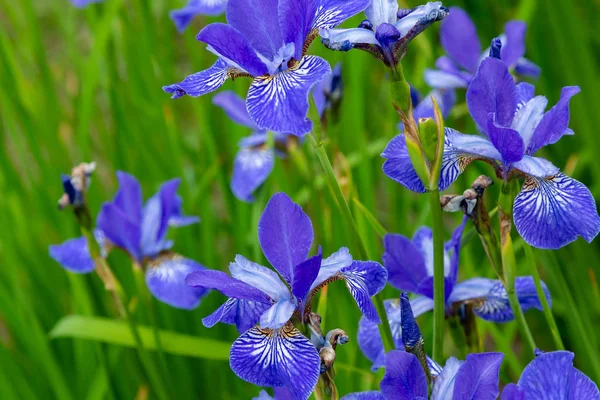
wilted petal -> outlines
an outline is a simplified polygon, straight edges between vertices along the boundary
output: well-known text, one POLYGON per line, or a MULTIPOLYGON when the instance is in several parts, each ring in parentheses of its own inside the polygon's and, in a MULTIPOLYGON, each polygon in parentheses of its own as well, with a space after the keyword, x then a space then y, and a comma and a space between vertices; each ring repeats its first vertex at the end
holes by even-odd
POLYGON ((516 85, 512 76, 509 72, 507 66, 501 60, 487 56, 481 63, 478 71, 468 88, 466 96, 467 104, 472 117, 481 129, 485 131, 487 126, 488 114, 495 113, 498 124, 502 126, 510 126, 517 108, 517 94, 516 85))
POLYGON ((314 236, 312 222, 300 206, 296 204, 284 193, 274 194, 265 207, 260 219, 258 229, 258 235, 262 250, 268 260, 288 283, 292 284, 294 267, 307 259, 314 236))
POLYGON ((227 0, 190 0, 184 8, 173 10, 168 14, 175 24, 178 31, 183 32, 188 27, 195 15, 206 15, 215 16, 224 13, 227 4, 227 0))
MULTIPOLYGON (((201 30, 195 39, 209 44, 208 49, 229 62, 230 65, 236 66, 254 76, 258 76, 266 74, 269 72, 266 65, 258 56, 255 50, 247 39, 236 29, 233 26, 222 23, 212 23, 201 30)), ((228 7, 232 7, 230 2, 228 7)))
POLYGON ((214 96, 212 103, 222 108, 230 119, 239 124, 254 130, 259 130, 248 114, 246 106, 245 100, 232 91, 222 91, 214 96))
POLYGON ((210 315, 201 320, 206 328, 211 328, 217 323, 235 324, 241 334, 251 328, 259 322, 260 318, 270 307, 269 303, 264 303, 238 299, 234 298, 230 298, 210 315))
POLYGON ((527 28, 527 24, 525 22, 513 20, 515 21, 510 21, 505 24, 505 39, 501 51, 501 58, 504 63, 509 66, 513 66, 516 62, 524 56, 525 52, 525 36, 527 28))
POLYGON ((240 255, 236 255, 235 262, 229 264, 229 269, 232 277, 258 289, 269 296, 273 301, 277 301, 291 298, 289 289, 281 280, 277 273, 270 269, 253 262, 240 255))
POLYGON ((205 270, 205 267, 191 260, 175 255, 162 256, 150 262, 146 271, 145 276, 146 283, 149 290, 153 296, 162 302, 176 308, 187 309, 192 309, 198 306, 202 297, 209 291, 205 288, 193 287, 186 284, 186 278, 191 272, 205 270))
POLYGON ((373 261, 354 261, 350 266, 343 269, 340 272, 343 276, 347 286, 362 313, 369 319, 379 324, 380 320, 374 305, 371 300, 371 297, 380 292, 384 287, 387 281, 387 272, 381 264, 373 261))
POLYGON ((578 236, 582 236, 586 241, 591 242, 600 231, 600 218, 597 213, 595 200, 587 187, 578 181, 567 176, 561 173, 544 178, 527 177, 521 191, 514 201, 514 220, 516 228, 525 241, 534 247, 548 249, 558 249, 576 240, 578 236))
POLYGON ((466 399, 493 400, 497 399, 499 392, 498 384, 499 382, 499 371, 504 355, 501 353, 482 353, 478 354, 469 354, 456 375, 456 382, 454 387, 453 396, 454 399, 466 399))
POLYGON ((419 285, 423 280, 429 276, 425 263, 424 257, 420 249, 414 245, 412 241, 403 235, 395 234, 386 234, 384 237, 384 253, 382 257, 384 265, 388 272, 388 279, 390 284, 396 288, 403 291, 416 292, 419 285))
POLYGON ((465 11, 458 7, 451 7, 449 14, 441 24, 440 33, 440 39, 443 47, 448 55, 464 68, 475 73, 479 64, 479 60, 481 52, 481 48, 476 28, 471 19, 465 11))
POLYGON ((253 192, 263 184, 272 172, 275 164, 275 155, 273 149, 269 148, 243 148, 236 154, 231 184, 231 189, 236 198, 242 201, 249 202, 254 202, 253 192))
POLYGON ((388 177, 404 186, 410 190, 419 193, 426 193, 425 186, 417 174, 411 162, 406 143, 406 139, 404 133, 394 137, 388 144, 381 155, 386 160, 383 165, 383 171, 388 177))
POLYGON ((238 338, 232 345, 230 356, 230 365, 233 371, 241 378, 258 386, 264 386, 275 387, 284 386, 288 387, 297 400, 306 400, 314 389, 319 376, 320 358, 312 343, 290 324, 278 330, 252 328, 238 338))
POLYGON ((80 237, 78 238, 70 239, 58 245, 49 245, 49 255, 64 268, 75 273, 89 273, 95 269, 95 265, 93 260, 90 255, 86 237, 80 237))
POLYGON ((308 98, 311 88, 321 80, 326 74, 331 72, 329 64, 321 58, 314 56, 305 56, 297 65, 273 76, 259 77, 255 79, 249 89, 247 99, 247 108, 250 115, 259 128, 278 132, 294 134, 301 137, 312 129, 312 123, 307 117, 309 106, 308 98))
POLYGON ((569 104, 572 97, 580 92, 580 88, 576 86, 569 86, 562 89, 560 98, 556 105, 547 112, 541 120, 534 132, 527 150, 529 154, 533 154, 539 149, 549 144, 555 143, 564 135, 570 135, 574 132, 568 127, 570 118, 569 104))
POLYGON ((516 130, 499 125, 496 114, 490 113, 488 116, 487 127, 486 131, 494 147, 500 152, 504 164, 511 164, 519 161, 523 158, 525 150, 525 145, 522 137, 516 130))
POLYGON ((447 361, 443 369, 435 381, 431 396, 431 400, 442 400, 453 399, 454 388, 456 383, 456 376, 461 366, 463 365, 464 361, 461 361, 454 357, 450 357, 447 361))
POLYGON ((573 400, 578 399, 586 399, 595 400, 600 399, 600 394, 597 387, 594 382, 582 373, 573 367, 573 362, 574 354, 566 351, 556 351, 538 355, 524 370, 519 381, 519 387, 527 394, 526 399, 546 399, 552 393, 552 398, 573 400))
POLYGON ((214 91, 221 87, 228 78, 228 71, 232 68, 224 59, 218 59, 211 67, 207 69, 188 76, 182 82, 166 86, 163 86, 163 90, 168 93, 171 93, 173 99, 179 98, 185 95, 196 97, 201 96, 214 91))
POLYGON ((258 289, 232 277, 221 271, 211 270, 200 270, 190 273, 185 280, 185 283, 190 286, 217 290, 228 297, 270 304, 269 300, 266 294, 262 292, 258 289))
POLYGON ((403 351, 393 350, 386 357, 386 370, 385 375, 380 385, 382 394, 388 399, 426 400, 428 396, 428 386, 426 377, 418 358, 412 354, 403 351))
POLYGON ((322 260, 319 272, 317 277, 311 286, 310 290, 312 290, 333 276, 344 268, 349 266, 352 264, 353 260, 348 248, 344 247, 339 250, 330 256, 323 260, 322 260))

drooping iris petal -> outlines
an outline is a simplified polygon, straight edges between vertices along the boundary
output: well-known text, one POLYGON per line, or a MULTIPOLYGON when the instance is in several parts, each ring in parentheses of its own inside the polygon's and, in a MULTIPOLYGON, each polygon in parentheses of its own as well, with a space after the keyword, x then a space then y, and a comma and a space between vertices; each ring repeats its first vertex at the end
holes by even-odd
POLYGON ((236 66, 254 76, 260 76, 269 72, 266 65, 258 56, 249 41, 236 29, 233 26, 221 23, 214 23, 207 26, 200 31, 196 38, 198 40, 209 44, 209 50, 215 52, 219 57, 228 61, 230 65, 236 66))
POLYGON ((315 16, 310 29, 331 28, 340 24, 344 21, 359 13, 367 8, 371 4, 371 0, 319 0, 315 16))
POLYGON ((512 76, 509 72, 507 66, 499 59, 488 57, 482 61, 476 75, 469 86, 466 96, 467 104, 472 117, 482 130, 486 130, 487 126, 488 114, 495 113, 498 124, 502 126, 510 126, 517 106, 517 96, 516 85, 512 76))
MULTIPOLYGON (((525 102, 518 110, 515 115, 511 128, 517 131, 521 136, 524 142, 526 148, 527 148, 535 130, 542 118, 548 102, 544 96, 537 96, 525 102)), ((517 87, 518 95, 520 97, 519 89, 517 87)))
POLYGON ((270 263, 290 285, 293 280, 293 271, 295 266, 306 260, 314 237, 312 222, 299 205, 295 204, 285 193, 278 193, 273 196, 266 205, 259 222, 258 231, 259 241, 264 254, 270 263))
POLYGON ((502 46, 501 53, 501 58, 504 63, 509 66, 513 66, 516 62, 524 56, 525 52, 525 36, 527 28, 527 24, 525 22, 513 20, 515 21, 510 21, 505 24, 505 41, 502 46))
POLYGON ((434 90, 425 97, 415 108, 413 112, 413 115, 416 121, 420 118, 434 118, 434 113, 432 97, 436 100, 444 118, 447 117, 450 111, 456 102, 456 92, 453 90, 434 90))
POLYGON ((227 4, 227 0, 189 0, 187 4, 184 8, 173 10, 168 14, 173 21, 178 31, 183 32, 188 27, 192 20, 197 15, 204 15, 215 16, 224 13, 227 4))
POLYGON ((230 356, 230 365, 233 371, 241 378, 258 386, 268 386, 273 387, 286 386, 297 400, 304 400, 308 398, 315 386, 319 377, 320 358, 313 344, 289 323, 284 327, 277 330, 253 328, 241 335, 232 345, 230 356))
POLYGON ((383 343, 379 331, 378 325, 362 316, 359 322, 359 326, 357 334, 357 341, 360 349, 367 359, 369 359, 372 363, 371 370, 374 372, 385 365, 385 353, 383 343))
POLYGON ((576 240, 578 236, 582 236, 586 241, 591 242, 600 231, 600 218, 597 213, 595 200, 587 187, 578 181, 560 173, 544 178, 528 177, 525 181, 522 189, 515 200, 513 209, 515 226, 521 236, 527 243, 537 248, 550 249, 558 249, 576 240))
POLYGON ((268 60, 273 60, 284 43, 278 21, 277 14, 278 0, 229 0, 227 7, 227 23, 239 31, 249 42, 255 50, 268 60))
POLYGON ((210 68, 193 74, 188 76, 180 83, 163 86, 164 91, 172 94, 172 99, 183 97, 185 95, 196 97, 201 96, 214 91, 221 87, 228 78, 228 71, 232 68, 224 59, 218 59, 210 68))
POLYGON ((142 212, 141 235, 140 241, 141 251, 141 255, 152 257, 164 250, 168 249, 173 246, 171 241, 165 240, 165 236, 169 225, 171 214, 176 202, 176 192, 180 183, 180 179, 173 179, 162 184, 158 192, 145 203, 142 212))
POLYGON ((346 395, 341 398, 341 400, 385 400, 385 398, 381 392, 375 391, 370 391, 366 392, 363 392, 353 393, 346 395))
POLYGON ((417 357, 412 354, 403 351, 393 350, 386 357, 386 370, 385 375, 380 385, 381 391, 386 399, 426 400, 428 396, 428 386, 425 374, 417 357))
POLYGON ((420 282, 428 276, 424 258, 419 248, 416 247, 411 240, 402 235, 396 234, 386 234, 384 238, 384 245, 385 251, 382 257, 384 265, 388 272, 388 279, 390 284, 396 288, 403 291, 416 292, 420 282))
POLYGON ((189 259, 174 255, 167 255, 155 259, 150 262, 145 274, 145 278, 147 286, 152 295, 162 302, 176 308, 187 309, 192 309, 198 306, 202 297, 209 291, 205 288, 193 287, 186 284, 186 278, 191 272, 205 270, 205 267, 189 259))
POLYGON ((411 162, 406 143, 405 135, 401 134, 394 137, 388 144, 381 155, 386 160, 383 165, 383 171, 388 177, 404 186, 410 190, 419 193, 426 193, 425 186, 417 174, 411 162))
POLYGON ((370 298, 380 292, 384 287, 387 281, 387 271, 379 263, 371 261, 355 261, 348 267, 343 268, 340 272, 343 276, 347 286, 362 313, 369 319, 380 324, 380 320, 375 307, 370 298))
POLYGON ((297 307, 295 303, 290 299, 282 299, 274 304, 261 316, 260 320, 260 324, 261 328, 279 329, 285 325, 291 318, 293 314, 297 307))
POLYGON ((541 72, 541 68, 537 65, 531 61, 523 57, 523 58, 519 59, 515 65, 514 70, 517 75, 529 77, 535 79, 539 78, 541 72))
POLYGON ((89 273, 95 269, 95 265, 93 260, 90 255, 86 237, 81 237, 70 239, 58 245, 49 245, 49 255, 63 267, 68 270, 75 273, 89 273))
POLYGON ((87 5, 95 3, 99 3, 103 1, 104 0, 70 0, 73 5, 78 8, 82 8, 87 6, 87 5))
POLYGON ((269 296, 272 300, 277 301, 290 298, 290 292, 287 286, 280 279, 276 272, 268 268, 253 262, 240 255, 236 255, 234 262, 229 264, 229 269, 232 277, 258 289, 269 296))
POLYGON ((501 398, 503 400, 527 400, 526 394, 524 390, 519 387, 518 385, 514 384, 511 383, 504 387, 501 398))
POLYGON ((192 216, 184 215, 182 209, 182 205, 183 201, 180 196, 176 195, 174 200, 173 207, 168 220, 168 225, 172 227, 181 227, 200 222, 200 218, 196 216, 192 216))
POLYGON ((228 297, 265 303, 270 303, 266 294, 242 281, 233 278, 221 271, 211 270, 201 270, 193 272, 186 277, 185 283, 190 286, 217 290, 228 297))
POLYGON ((331 72, 329 65, 326 61, 319 57, 313 56, 305 56, 295 65, 288 69, 273 76, 257 77, 249 88, 247 99, 247 108, 250 115, 259 128, 277 132, 290 133, 301 137, 312 129, 312 123, 307 117, 309 106, 308 96, 311 88, 321 80, 324 75, 331 72))
POLYGON ((319 272, 317 277, 311 286, 310 290, 312 290, 333 276, 344 268, 349 266, 352 264, 353 260, 348 248, 344 247, 339 250, 330 256, 323 260, 322 260, 319 272))
POLYGON ((292 286, 292 293, 299 301, 303 302, 306 298, 319 273, 322 260, 322 251, 319 245, 318 254, 302 262, 294 267, 292 286))
POLYGON ((141 187, 137 179, 132 175, 122 171, 117 171, 118 189, 112 202, 126 214, 128 215, 133 222, 141 223, 142 217, 143 196, 141 187))
POLYGON ((269 148, 243 148, 236 154, 231 182, 231 189, 236 198, 242 201, 249 202, 254 201, 253 192, 263 184, 273 171, 275 163, 275 155, 273 149, 269 148))
POLYGON ((433 309, 434 305, 433 299, 425 296, 417 296, 410 301, 411 308, 413 312, 413 315, 415 318, 433 309))
POLYGON ((526 398, 534 400, 541 399, 565 399, 569 400, 582 399, 586 399, 595 400, 600 399, 600 394, 597 387, 594 382, 582 373, 573 367, 573 362, 574 354, 566 351, 556 351, 538 355, 524 370, 519 381, 519 386, 526 394, 526 398))
POLYGON ((230 298, 210 315, 202 319, 202 321, 205 327, 209 328, 220 322, 228 324, 235 324, 239 333, 243 333, 258 323, 262 315, 270 308, 270 304, 266 303, 250 301, 230 298))
POLYGON ((259 129, 247 113, 245 101, 233 91, 222 91, 214 96, 212 103, 222 108, 230 119, 239 124, 254 130, 258 130, 259 129))
POLYGON ((450 357, 435 381, 431 395, 431 400, 444 400, 453 398, 454 388, 456 384, 456 376, 460 367, 465 363, 454 357, 450 357))
POLYGON ((576 86, 569 86, 562 89, 560 98, 556 105, 547 112, 537 126, 530 141, 528 149, 529 154, 533 154, 539 149, 549 144, 555 144, 564 134, 569 135, 574 133, 568 126, 570 118, 569 104, 572 97, 580 92, 580 88, 576 86))
POLYGON ((453 287, 456 284, 458 275, 458 270, 462 237, 468 218, 465 214, 460 225, 456 227, 452 234, 451 239, 447 242, 446 242, 444 247, 446 252, 451 252, 450 266, 450 270, 448 276, 453 287))
POLYGON ((451 295, 447 301, 451 303, 461 302, 474 299, 483 298, 500 282, 497 280, 485 278, 471 278, 455 285, 451 295))
POLYGON ((370 6, 365 9, 365 15, 369 21, 374 25, 372 26, 378 26, 385 23, 394 24, 397 20, 398 2, 394 0, 375 0, 371 2, 370 6))
POLYGON ((525 145, 523 139, 516 130, 500 125, 497 120, 497 115, 490 113, 487 120, 486 131, 493 145, 501 154, 503 162, 508 165, 512 163, 520 161, 523 157, 525 150, 525 145))
POLYGON ((106 238, 115 245, 125 250, 136 260, 140 261, 142 256, 140 247, 141 233, 141 229, 137 221, 132 221, 131 217, 123 212, 115 203, 105 203, 102 207, 97 219, 97 227, 102 230, 106 238))
POLYGON ((450 57, 464 68, 473 73, 475 73, 479 64, 479 60, 481 53, 481 48, 476 28, 471 19, 463 9, 456 7, 451 7, 449 14, 441 24, 440 33, 441 44, 450 57))
POLYGON ((351 29, 325 29, 320 31, 320 35, 326 47, 333 50, 342 51, 348 51, 353 48, 353 46, 358 44, 369 45, 380 45, 373 31, 362 28, 353 28, 351 29))
POLYGON ((499 371, 504 355, 500 353, 467 354, 466 360, 459 369, 456 375, 456 382, 454 386, 453 399, 470 399, 493 400, 497 399, 499 392, 498 384, 499 380, 499 371))

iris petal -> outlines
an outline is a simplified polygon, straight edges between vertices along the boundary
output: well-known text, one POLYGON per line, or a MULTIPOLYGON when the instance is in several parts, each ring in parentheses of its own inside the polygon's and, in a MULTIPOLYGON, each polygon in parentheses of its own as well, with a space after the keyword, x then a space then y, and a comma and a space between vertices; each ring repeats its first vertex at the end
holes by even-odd
POLYGON ((473 22, 466 12, 460 8, 451 6, 449 14, 441 24, 440 33, 440 39, 446 53, 464 68, 475 73, 479 64, 479 59, 481 52, 481 46, 477 35, 477 31, 473 22))
POLYGON ((277 273, 270 269, 253 262, 240 255, 236 255, 235 262, 229 264, 229 269, 232 277, 258 289, 267 294, 272 300, 277 301, 291 298, 290 292, 287 286, 282 282, 277 273))
POLYGON ((168 14, 173 21, 178 31, 183 32, 188 27, 195 15, 206 15, 215 16, 224 13, 227 5, 227 0, 190 0, 184 8, 173 10, 168 14))
POLYGON ((597 212, 595 200, 587 187, 578 181, 561 173, 544 178, 527 177, 521 190, 514 203, 514 219, 516 228, 525 241, 534 247, 546 249, 558 249, 576 240, 578 236, 582 236, 586 241, 591 242, 600 231, 600 218, 597 212))
POLYGON ((454 386, 453 399, 468 399, 493 400, 497 399, 499 392, 498 384, 499 382, 499 371, 504 355, 500 353, 467 354, 466 360, 460 367, 456 375, 456 380, 457 384, 454 386))
POLYGON ((435 381, 431 396, 431 400, 441 400, 452 399, 456 382, 456 376, 461 366, 463 365, 464 361, 461 361, 454 357, 450 357, 447 361, 443 369, 435 381))
POLYGON ((383 165, 383 171, 388 177, 404 186, 410 190, 419 193, 426 193, 425 186, 417 174, 411 162, 406 143, 405 135, 401 134, 394 137, 388 144, 381 155, 386 160, 383 165))
POLYGON ((312 343, 290 324, 277 330, 253 328, 244 333, 233 343, 230 355, 230 365, 233 371, 241 378, 258 386, 268 386, 272 387, 287 386, 296 400, 304 400, 308 398, 316 385, 319 376, 320 358, 312 343))
POLYGON ((292 286, 292 293, 300 302, 304 301, 319 273, 322 260, 322 251, 319 245, 318 254, 302 262, 294 267, 294 270, 292 286))
POLYGON ((249 202, 254 202, 253 192, 263 184, 273 171, 275 164, 275 155, 273 149, 267 148, 245 148, 238 151, 235 158, 232 178, 231 181, 231 189, 236 198, 242 201, 249 202))
POLYGON ((311 290, 315 289, 318 286, 333 276, 344 268, 349 266, 352 264, 353 260, 348 248, 344 247, 339 250, 330 256, 323 260, 322 260, 319 272, 317 277, 311 286, 311 290))
POLYGON ((512 67, 516 62, 524 56, 525 52, 525 36, 527 28, 526 22, 516 21, 510 21, 505 24, 505 36, 506 38, 501 50, 501 59, 507 65, 512 67))
POLYGON ((428 396, 428 386, 425 374, 417 357, 412 354, 403 351, 393 350, 386 357, 386 370, 385 375, 380 385, 382 394, 389 399, 402 399, 425 400, 428 396))
POLYGON ((248 114, 246 107, 245 100, 232 91, 222 91, 214 96, 212 103, 222 108, 230 119, 239 124, 247 127, 253 130, 258 130, 258 127, 254 123, 248 114))
POLYGON ((285 325, 291 318, 293 314, 297 307, 295 303, 289 299, 282 299, 274 304, 264 313, 262 315, 260 319, 260 324, 261 328, 279 329, 285 325))
POLYGON ((387 271, 379 263, 371 261, 354 261, 350 266, 343 269, 341 271, 347 286, 362 313, 369 319, 379 324, 380 320, 374 305, 371 300, 371 297, 380 292, 384 287, 387 281, 387 271))
POLYGON ((221 271, 211 270, 201 270, 193 272, 186 277, 185 282, 188 286, 219 290, 225 296, 234 298, 254 301, 269 304, 269 297, 258 289, 232 277, 221 271))
POLYGON ((259 321, 261 316, 270 308, 270 304, 266 303, 244 300, 234 298, 230 298, 210 315, 202 319, 203 325, 209 328, 220 322, 228 324, 235 324, 240 334, 255 326, 259 321))
POLYGON ((345 396, 340 399, 342 400, 385 400, 385 399, 382 393, 377 391, 367 391, 369 392, 364 392, 352 393, 345 396))
POLYGON ((218 59, 210 68, 190 75, 181 82, 163 87, 164 91, 172 94, 173 99, 179 98, 185 95, 196 97, 210 93, 220 88, 228 78, 228 71, 232 68, 224 59, 218 59))
POLYGON ((385 251, 382 258, 385 266, 388 272, 388 277, 389 283, 399 290, 405 291, 416 292, 420 282, 429 276, 423 255, 419 248, 413 244, 413 242, 405 236, 397 234, 386 234, 384 238, 384 247, 385 251))
POLYGON ((49 245, 49 255, 63 267, 68 270, 75 273, 89 273, 95 269, 95 265, 93 260, 90 255, 86 237, 80 237, 78 238, 70 239, 58 245, 49 245))

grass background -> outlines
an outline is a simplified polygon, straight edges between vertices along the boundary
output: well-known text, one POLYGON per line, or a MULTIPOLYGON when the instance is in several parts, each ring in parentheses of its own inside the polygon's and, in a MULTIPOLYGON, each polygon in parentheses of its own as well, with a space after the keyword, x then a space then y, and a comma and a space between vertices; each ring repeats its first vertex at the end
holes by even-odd
MULTIPOLYGON (((172 101, 160 88, 210 65, 215 57, 194 39, 197 30, 214 19, 198 18, 183 36, 176 32, 167 11, 184 5, 184 0, 111 0, 78 11, 66 1, 0 0, 0 399, 100 399, 109 397, 109 386, 116 398, 154 398, 133 349, 72 339, 50 339, 49 332, 64 315, 78 314, 114 317, 115 311, 97 276, 68 274, 48 256, 48 246, 79 234, 78 227, 69 212, 58 212, 55 202, 61 194, 60 174, 82 161, 96 160, 98 167, 88 199, 94 212, 116 191, 115 170, 125 170, 137 176, 149 197, 166 178, 181 177, 185 211, 203 218, 199 225, 171 231, 176 251, 211 268, 225 269, 237 252, 263 262, 257 243, 256 226, 261 211, 271 194, 283 190, 303 206, 313 220, 317 241, 328 254, 352 242, 309 146, 302 148, 300 160, 307 167, 304 173, 296 162, 278 160, 274 172, 253 204, 240 203, 230 194, 229 179, 238 140, 249 132, 228 120, 222 111, 212 105, 210 96, 172 101), (106 355, 109 366, 110 387, 100 366, 98 354, 106 355)), ((481 2, 464 0, 446 4, 463 6, 475 20, 483 46, 502 30, 504 22, 516 18, 528 21, 527 56, 543 68, 536 86, 554 105, 564 85, 581 85, 582 91, 571 103, 571 126, 577 134, 543 150, 543 154, 572 176, 586 183, 597 198, 600 194, 597 129, 600 125, 599 40, 595 32, 600 16, 598 0, 481 2)), ((418 226, 428 222, 429 212, 423 197, 409 192, 382 175, 380 152, 395 132, 397 120, 391 107, 384 68, 364 52, 330 53, 317 41, 310 50, 334 63, 342 61, 345 87, 340 123, 328 131, 328 148, 349 196, 360 201, 391 232, 411 235, 418 226)), ((565 345, 576 354, 576 366, 600 383, 599 339, 600 296, 596 278, 600 272, 600 241, 590 245, 580 240, 557 252, 536 251, 539 268, 553 295, 554 310, 565 345)), ((236 378, 226 362, 168 355, 165 376, 173 398, 249 399, 260 390, 236 378)), ((238 335, 234 327, 222 325, 209 330, 200 323, 224 298, 214 292, 193 312, 181 311, 156 303, 160 328, 231 343, 238 335)), ((503 383, 515 380, 532 356, 525 353, 514 323, 499 325, 479 323, 486 349, 506 352, 501 378, 503 383)), ((369 365, 354 341, 338 350, 337 383, 341 393, 376 388, 380 377, 367 371, 369 365)), ((421 35, 411 46, 404 63, 408 79, 425 93, 422 73, 442 52, 438 42, 438 26, 421 35)), ((355 340, 359 312, 342 283, 331 285, 325 329, 342 328, 355 340)), ((494 276, 477 239, 470 242, 461 255, 460 277, 494 276)), ((554 350, 542 313, 533 310, 526 314, 540 349, 554 350)), ((109 260, 135 302, 135 286, 128 258, 114 252, 109 260)), ((370 253, 378 260, 382 252, 381 239, 356 207, 355 214, 370 253)), ((464 104, 456 107, 446 124, 464 131, 473 131, 464 104)), ((451 188, 460 193, 480 173, 492 174, 485 165, 476 164, 451 188)), ((419 319, 428 343, 431 337, 431 314, 419 319)), ((241 79, 224 86, 243 94, 250 82, 241 79)), ((526 274, 524 253, 517 253, 519 275, 526 274)), ((445 215, 448 235, 456 224, 458 216, 445 215)), ((147 310, 138 310, 137 317, 144 323, 147 310)), ((397 297, 397 291, 387 288, 386 297, 397 297)), ((446 353, 454 353, 448 336, 446 353)))

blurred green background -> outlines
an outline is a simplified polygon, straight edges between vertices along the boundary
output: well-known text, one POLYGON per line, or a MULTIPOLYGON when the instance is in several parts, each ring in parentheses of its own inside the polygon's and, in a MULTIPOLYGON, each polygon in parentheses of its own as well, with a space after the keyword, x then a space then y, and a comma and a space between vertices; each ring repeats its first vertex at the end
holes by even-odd
MULTIPOLYGON (((115 317, 114 307, 97 276, 68 274, 48 256, 48 246, 80 234, 71 212, 58 212, 56 202, 62 192, 59 175, 84 160, 99 163, 88 198, 94 214, 116 191, 115 170, 124 170, 138 177, 148 197, 163 180, 181 176, 185 212, 203 218, 199 225, 170 231, 177 251, 211 268, 225 269, 237 252, 262 262, 256 231, 258 217, 270 195, 283 190, 303 206, 313 220, 318 243, 327 255, 352 240, 323 178, 319 164, 308 146, 301 149, 299 161, 277 160, 275 171, 252 205, 234 199, 228 185, 238 140, 251 132, 234 124, 211 101, 211 95, 172 101, 160 88, 212 64, 215 57, 194 39, 199 28, 217 19, 197 18, 183 36, 177 33, 167 11, 184 6, 185 0, 110 0, 78 11, 67 1, 0 1, 0 399, 101 399, 113 396, 124 399, 154 397, 134 349, 79 339, 51 339, 49 332, 61 318, 73 314, 115 317), (110 386, 100 365, 98 355, 106 355, 110 386)), ((543 150, 543 155, 572 176, 586 183, 600 199, 598 167, 600 112, 599 4, 597 0, 484 2, 469 0, 445 2, 445 6, 462 5, 475 21, 484 46, 503 29, 504 22, 516 18, 528 21, 527 54, 543 71, 535 87, 554 104, 563 85, 579 85, 583 91, 571 102, 571 127, 577 133, 543 150)), ((397 119, 391 106, 383 66, 363 52, 336 53, 327 51, 317 40, 310 50, 333 63, 342 61, 345 89, 340 122, 329 129, 327 145, 348 196, 361 202, 388 231, 410 235, 430 218, 424 198, 412 193, 382 175, 380 151, 396 132, 397 119)), ((600 241, 589 245, 581 239, 558 252, 536 251, 539 268, 553 295, 554 311, 566 347, 576 353, 576 366, 600 383, 599 341, 600 301, 597 277, 600 273, 600 241)), ((249 399, 260 390, 236 378, 225 361, 167 354, 164 375, 172 398, 249 399)), ((373 376, 355 341, 359 311, 342 283, 331 285, 324 329, 344 328, 352 341, 338 350, 337 383, 341 393, 377 388, 381 374, 373 376)), ((200 321, 225 299, 212 292, 194 312, 176 310, 155 302, 160 329, 231 343, 238 335, 233 325, 205 329, 200 321)), ((515 323, 499 325, 478 323, 486 350, 506 352, 501 377, 503 383, 516 380, 533 355, 525 354, 515 323)), ((442 53, 436 25, 412 43, 404 63, 408 79, 424 93, 423 72, 442 53)), ((494 275, 476 237, 461 254, 460 278, 494 275)), ((147 323, 147 311, 140 307, 128 258, 113 251, 109 260, 132 300, 130 304, 140 323, 147 323)), ((382 241, 355 202, 351 204, 370 253, 380 260, 382 241)), ((526 315, 540 349, 554 349, 542 312, 533 309, 526 315)), ((472 133, 462 94, 446 125, 472 133)), ((483 164, 473 164, 451 189, 461 193, 480 173, 493 173, 483 164)), ((239 79, 224 86, 243 95, 250 81, 239 79)), ((432 335, 430 313, 419 319, 428 344, 432 335)), ((457 225, 459 216, 445 215, 447 235, 457 225)), ((528 274, 521 249, 517 254, 520 275, 528 274)), ((445 353, 455 354, 449 334, 445 353)), ((386 298, 397 297, 397 291, 387 287, 386 298)), ((401 1, 403 7, 419 3, 401 1)), ((346 24, 357 25, 361 16, 346 24)))

